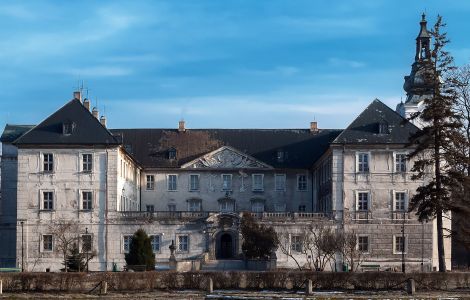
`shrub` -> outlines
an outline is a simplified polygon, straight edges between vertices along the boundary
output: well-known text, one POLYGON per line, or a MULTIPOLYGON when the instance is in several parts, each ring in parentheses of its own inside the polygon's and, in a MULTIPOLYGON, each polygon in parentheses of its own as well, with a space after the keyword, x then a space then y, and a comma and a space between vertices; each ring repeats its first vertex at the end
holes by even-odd
POLYGON ((125 258, 127 265, 145 265, 147 270, 154 270, 155 266, 155 256, 152 250, 151 244, 151 240, 143 229, 138 229, 134 234, 131 241, 130 246, 129 253, 125 254, 125 258))

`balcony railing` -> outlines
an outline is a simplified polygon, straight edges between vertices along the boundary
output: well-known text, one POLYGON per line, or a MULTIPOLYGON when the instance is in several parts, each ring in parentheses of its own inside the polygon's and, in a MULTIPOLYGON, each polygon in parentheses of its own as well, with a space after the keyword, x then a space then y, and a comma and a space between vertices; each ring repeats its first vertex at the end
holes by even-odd
POLYGON ((311 220, 325 218, 327 217, 327 215, 323 213, 298 212, 261 212, 257 213, 253 212, 252 216, 262 220, 289 220, 287 219, 296 220, 311 220))
POLYGON ((411 216, 409 212, 399 211, 393 211, 392 214, 391 218, 395 221, 399 221, 410 220, 411 218, 411 216))
POLYGON ((194 212, 188 211, 161 211, 151 212, 129 211, 124 212, 120 212, 122 217, 128 219, 137 219, 160 220, 194 220, 203 218, 207 218, 209 216, 209 212, 203 211, 198 211, 194 212))

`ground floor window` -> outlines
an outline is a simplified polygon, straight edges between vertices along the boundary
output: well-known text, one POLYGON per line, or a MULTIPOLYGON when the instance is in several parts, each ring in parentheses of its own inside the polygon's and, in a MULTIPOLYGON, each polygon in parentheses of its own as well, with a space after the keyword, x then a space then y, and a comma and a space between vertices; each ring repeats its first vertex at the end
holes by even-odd
POLYGON ((161 239, 161 235, 152 235, 150 236, 152 251, 155 253, 160 252, 161 239))
POLYGON ((131 239, 132 241, 132 235, 126 235, 124 236, 123 237, 123 252, 125 253, 129 253, 130 249, 131 239))
POLYGON ((394 236, 394 253, 396 254, 400 254, 404 252, 406 253, 406 236, 398 235, 399 236, 394 236))
POLYGON ((302 239, 300 235, 292 235, 291 238, 291 250, 297 252, 301 252, 302 250, 302 239))
POLYGON ((187 235, 182 235, 178 236, 178 243, 177 247, 178 251, 183 252, 187 252, 189 249, 189 236, 187 235))
POLYGON ((53 251, 53 236, 51 235, 43 235, 42 238, 43 243, 42 248, 43 251, 53 251))
POLYGON ((369 252, 369 237, 367 236, 359 236, 358 239, 358 250, 365 253, 369 252))

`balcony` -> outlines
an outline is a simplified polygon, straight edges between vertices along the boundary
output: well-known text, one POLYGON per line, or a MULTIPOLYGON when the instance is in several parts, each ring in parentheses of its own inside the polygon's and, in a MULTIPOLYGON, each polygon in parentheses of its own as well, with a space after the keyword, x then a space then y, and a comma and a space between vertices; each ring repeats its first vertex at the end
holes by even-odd
POLYGON ((323 219, 327 217, 327 215, 323 213, 298 212, 264 212, 256 213, 254 211, 251 215, 256 218, 260 220, 271 221, 277 221, 294 220, 298 221, 307 220, 314 220, 323 219))
POLYGON ((391 218, 395 223, 399 223, 404 222, 411 219, 411 217, 412 217, 410 213, 406 211, 393 211, 392 214, 391 218))
POLYGON ((161 211, 151 212, 129 211, 124 212, 120 212, 122 218, 127 219, 146 220, 150 221, 175 220, 192 221, 208 217, 210 212, 200 211, 194 211, 196 212, 188 211, 161 211))

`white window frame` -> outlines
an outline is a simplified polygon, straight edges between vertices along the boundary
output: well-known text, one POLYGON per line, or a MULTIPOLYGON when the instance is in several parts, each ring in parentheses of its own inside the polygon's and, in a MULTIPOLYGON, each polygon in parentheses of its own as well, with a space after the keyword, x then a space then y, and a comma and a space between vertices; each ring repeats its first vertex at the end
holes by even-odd
POLYGON ((394 190, 393 193, 393 211, 398 212, 406 212, 408 209, 408 191, 406 190, 394 190), (397 194, 404 194, 404 196, 403 203, 404 209, 397 209, 397 194))
POLYGON ((51 190, 48 189, 44 190, 40 190, 40 196, 39 194, 40 202, 40 210, 43 211, 54 211, 56 208, 56 195, 55 190, 51 190), (51 209, 47 208, 45 208, 45 193, 52 193, 52 207, 51 209))
POLYGON ((189 174, 189 191, 193 192, 195 191, 199 191, 200 189, 200 175, 198 174, 189 174), (196 178, 196 186, 193 186, 193 182, 192 179, 195 178, 196 178))
POLYGON ((368 173, 370 172, 371 164, 371 154, 370 152, 360 151, 361 152, 356 152, 356 172, 359 173, 368 173), (364 160, 360 158, 364 156, 368 157, 367 158, 367 162, 364 162, 364 160))
POLYGON ((190 251, 190 235, 188 234, 178 234, 176 240, 177 240, 176 251, 182 253, 186 253, 190 251), (181 243, 183 238, 187 238, 186 239, 185 243, 181 243), (185 247, 182 246, 185 245, 185 247))
POLYGON ((53 153, 49 152, 45 152, 41 153, 41 163, 42 163, 41 167, 43 172, 46 173, 54 173, 55 171, 55 158, 53 153), (52 159, 52 162, 47 162, 46 161, 46 155, 51 155, 52 159), (46 170, 45 165, 46 167, 46 163, 51 166, 49 171, 49 167, 47 168, 48 170, 46 170))
POLYGON ((201 199, 193 198, 188 200, 188 211, 193 212, 198 212, 202 211, 202 201, 201 199), (195 205, 196 204, 198 205, 195 205), (198 209, 195 209, 196 208, 198 209))
POLYGON ((168 211, 171 212, 175 212, 176 210, 176 204, 172 203, 170 203, 166 206, 168 207, 168 211))
POLYGON ((407 172, 408 162, 407 153, 405 152, 394 152, 394 157, 393 155, 394 161, 394 165, 393 167, 394 173, 403 173, 407 172), (404 155, 405 156, 404 161, 400 161, 400 170, 397 170, 398 164, 397 166, 398 161, 397 157, 400 155, 404 155), (401 170, 401 166, 405 167, 404 168, 404 170, 401 170))
POLYGON ((122 247, 121 249, 122 253, 129 253, 130 249, 130 247, 133 235, 131 234, 125 234, 127 235, 122 235, 122 240, 121 238, 122 243, 122 247), (126 246, 127 244, 127 248, 126 250, 126 246), (126 241, 127 239, 127 243, 126 241))
POLYGON ((235 210, 235 201, 230 199, 224 199, 219 202, 219 211, 222 212, 234 212, 235 210))
POLYGON ((303 245, 302 236, 298 234, 292 234, 290 240, 290 251, 294 252, 295 253, 301 253, 303 245))
POLYGON ((296 190, 301 192, 305 192, 308 191, 308 178, 307 174, 297 174, 296 190), (300 182, 301 184, 300 179, 301 177, 305 177, 304 187, 302 188, 301 189, 300 182))
POLYGON ((370 236, 366 235, 358 235, 357 238, 357 250, 362 253, 365 254, 371 253, 370 252, 370 236), (360 239, 362 238, 367 238, 367 251, 362 251, 360 248, 360 239))
POLYGON ((232 176, 233 178, 232 174, 221 174, 222 186, 222 191, 232 191, 232 176), (227 182, 223 179, 226 177, 230 179, 229 180, 227 185, 224 183, 227 182))
POLYGON ((167 177, 167 191, 177 191, 178 189, 178 175, 176 174, 168 174, 167 177), (171 182, 170 181, 170 177, 171 179, 174 175, 174 189, 173 186, 170 186, 171 182))
POLYGON ((253 200, 251 204, 251 211, 255 213, 263 213, 265 210, 265 205, 264 201, 260 200, 253 200))
POLYGON ((94 209, 94 194, 92 190, 79 190, 80 206, 80 210, 85 211, 90 211, 94 209), (90 205, 91 207, 89 208, 85 208, 84 202, 84 193, 91 193, 90 205))
POLYGON ((162 243, 162 234, 152 234, 154 235, 149 235, 150 241, 151 239, 151 244, 152 252, 155 253, 161 253, 162 243), (154 249, 154 245, 156 245, 157 243, 154 242, 156 237, 158 237, 158 245, 158 249, 154 249))
POLYGON ((275 184, 275 191, 279 191, 278 192, 282 191, 286 191, 286 174, 274 174, 275 184), (278 179, 280 179, 281 177, 282 186, 279 186, 279 182, 278 179))
MULTIPOLYGON (((401 234, 396 234, 398 235, 393 235, 393 254, 403 254, 403 252, 401 251, 397 251, 396 246, 396 240, 397 238, 401 238, 404 236, 401 234)), ((404 254, 407 254, 408 246, 408 235, 405 234, 404 237, 404 254)))
POLYGON ((147 174, 145 178, 146 178, 146 190, 154 190, 155 188, 155 175, 153 174, 147 174))
POLYGON ((49 252, 49 253, 54 251, 54 235, 50 233, 46 233, 41 235, 41 244, 40 246, 41 252, 49 252), (49 249, 47 249, 44 247, 45 243, 45 236, 50 236, 51 238, 51 248, 49 249))
POLYGON ((92 153, 81 153, 80 158, 81 171, 85 173, 92 173, 93 171, 94 161, 94 157, 92 153), (85 162, 85 156, 90 157, 90 161, 85 162), (87 168, 84 167, 87 166, 87 168))
POLYGON ((252 174, 252 191, 256 192, 260 192, 264 191, 264 174, 256 173, 257 174, 252 174), (261 178, 261 180, 260 184, 257 183, 255 178, 261 178))
POLYGON ((356 211, 362 211, 360 212, 366 211, 370 211, 371 209, 371 194, 369 190, 360 190, 356 191, 355 200, 356 198, 356 211), (367 209, 360 209, 360 205, 359 198, 360 194, 367 194, 367 209))

